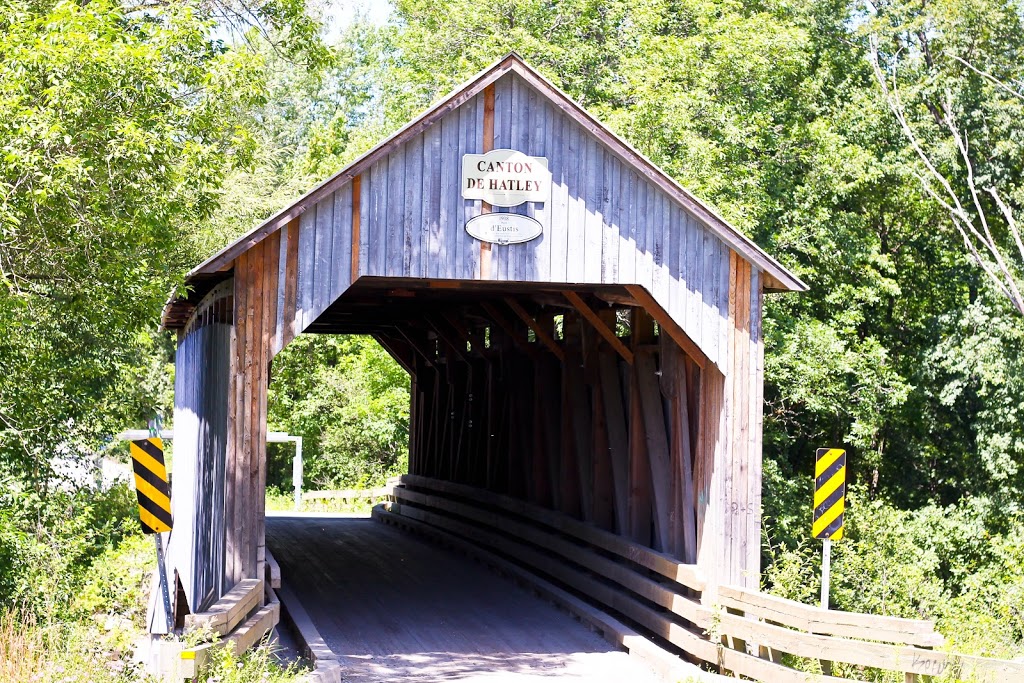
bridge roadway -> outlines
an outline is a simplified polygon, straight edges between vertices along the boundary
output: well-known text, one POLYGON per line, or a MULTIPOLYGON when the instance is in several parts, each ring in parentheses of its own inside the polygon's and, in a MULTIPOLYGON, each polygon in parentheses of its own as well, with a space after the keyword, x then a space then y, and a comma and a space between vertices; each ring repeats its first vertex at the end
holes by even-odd
POLYGON ((482 565, 370 518, 323 516, 267 516, 266 541, 281 567, 282 579, 296 595, 325 641, 343 663, 343 680, 356 682, 387 681, 486 683, 520 683, 548 681, 583 681, 603 683, 652 683, 661 680, 641 662, 620 651, 567 614, 482 565))

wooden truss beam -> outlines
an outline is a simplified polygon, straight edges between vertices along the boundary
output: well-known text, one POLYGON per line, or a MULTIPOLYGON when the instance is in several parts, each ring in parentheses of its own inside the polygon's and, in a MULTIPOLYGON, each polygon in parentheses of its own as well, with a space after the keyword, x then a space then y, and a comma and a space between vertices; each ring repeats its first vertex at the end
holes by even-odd
POLYGON ((565 355, 564 351, 551 336, 548 332, 541 327, 537 322, 522 306, 517 300, 512 297, 505 297, 505 302, 534 332, 536 338, 544 344, 561 362, 565 362, 565 355))
POLYGON ((638 285, 626 285, 626 288, 640 306, 645 309, 648 313, 658 324, 694 361, 702 370, 711 362, 707 357, 682 329, 664 310, 647 290, 638 285))
POLYGON ((583 318, 587 320, 601 336, 628 364, 633 365, 633 354, 615 334, 583 300, 576 292, 567 290, 562 293, 568 301, 573 305, 583 318))

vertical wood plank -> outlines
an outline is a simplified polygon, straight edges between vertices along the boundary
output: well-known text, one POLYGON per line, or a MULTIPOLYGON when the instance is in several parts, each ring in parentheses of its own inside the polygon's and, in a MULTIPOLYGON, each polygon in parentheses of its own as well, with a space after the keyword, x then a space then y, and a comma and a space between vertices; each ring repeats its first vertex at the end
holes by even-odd
POLYGON ((635 264, 635 281, 653 292, 652 278, 653 264, 653 241, 651 233, 653 228, 650 212, 654 197, 649 184, 643 179, 638 179, 637 188, 635 197, 636 207, 636 252, 634 256, 635 264))
POLYGON ((288 280, 287 268, 289 245, 289 226, 285 225, 277 231, 278 256, 277 298, 272 355, 276 355, 284 346, 286 319, 286 284, 288 280))
POLYGON ((260 316, 262 309, 261 284, 262 266, 260 250, 258 245, 248 251, 244 284, 246 291, 246 326, 244 339, 242 388, 243 392, 241 458, 242 477, 241 494, 236 501, 236 527, 240 536, 239 578, 249 578, 249 573, 255 570, 255 549, 252 534, 255 480, 258 473, 254 450, 255 441, 254 426, 258 419, 258 378, 256 365, 260 362, 257 348, 262 330, 260 316))
MULTIPOLYGON (((701 284, 701 289, 703 308, 702 312, 703 318, 701 329, 701 337, 698 343, 712 362, 719 363, 719 328, 718 319, 719 315, 720 279, 719 275, 723 269, 721 265, 717 239, 708 232, 704 232, 704 253, 703 276, 701 284)), ((728 261, 724 272, 728 273, 728 261)))
MULTIPOLYGON (((466 222, 480 211, 480 202, 471 200, 463 200, 457 192, 456 196, 458 204, 457 223, 453 236, 457 243, 457 259, 454 277, 462 279, 475 279, 478 274, 479 252, 478 243, 465 230, 466 222)), ((459 119, 458 156, 460 160, 466 153, 475 152, 481 144, 477 136, 476 115, 476 107, 480 100, 479 96, 459 109, 459 119)), ((457 179, 460 172, 456 170, 457 179)))
POLYGON ((550 234, 551 242, 549 280, 553 282, 567 282, 567 274, 569 190, 568 167, 570 162, 568 140, 570 123, 564 114, 552 111, 553 120, 552 153, 549 159, 552 172, 552 193, 550 217, 550 234))
POLYGON ((352 179, 351 208, 351 263, 349 284, 354 283, 360 275, 360 256, 363 245, 361 236, 362 214, 362 175, 357 175, 352 179))
POLYGON ((694 340, 703 346, 703 318, 704 254, 705 240, 703 230, 696 221, 688 216, 687 221, 687 239, 688 243, 687 262, 687 286, 688 302, 686 318, 687 328, 694 336, 694 340))
POLYGON ((281 349, 290 343, 297 333, 297 288, 300 233, 300 222, 297 217, 288 223, 287 230, 287 244, 285 270, 283 311, 284 327, 281 349))
MULTIPOLYGON (((443 172, 446 164, 451 164, 451 160, 445 158, 443 144, 443 120, 426 131, 426 141, 424 149, 425 165, 423 236, 423 244, 421 248, 421 261, 418 272, 419 277, 437 278, 443 260, 441 250, 443 245, 441 215, 443 178, 443 172)), ((449 188, 448 191, 453 192, 458 188, 449 188)))
MULTIPOLYGON (((484 88, 484 106, 482 126, 482 152, 486 153, 494 149, 495 137, 495 87, 493 83, 484 88)), ((492 245, 488 242, 480 242, 480 279, 492 279, 492 245)), ((489 213, 492 209, 490 204, 481 201, 481 213, 489 213)))
POLYGON ((655 222, 653 255, 654 261, 653 286, 652 293, 671 314, 670 299, 670 275, 668 266, 671 240, 670 234, 671 210, 667 196, 660 191, 656 191, 657 200, 651 218, 655 222))
POLYGON ((637 213, 637 204, 634 194, 637 180, 636 173, 624 166, 620 174, 619 202, 620 230, 619 255, 618 259, 619 277, 619 283, 638 283, 635 275, 636 271, 637 227, 636 223, 637 213))
POLYGON ((297 280, 297 310, 298 322, 296 333, 302 332, 312 319, 312 310, 314 306, 315 278, 315 242, 316 232, 315 209, 310 209, 299 216, 299 246, 297 280))
POLYGON ((408 146, 400 146, 388 155, 387 215, 385 227, 386 233, 386 249, 383 274, 393 277, 402 276, 405 243, 404 237, 405 229, 405 210, 406 158, 409 151, 408 146))
POLYGON ((602 282, 603 200, 604 189, 603 185, 604 175, 602 147, 598 141, 584 134, 585 146, 582 151, 585 158, 586 168, 583 215, 584 227, 584 282, 602 282))
MULTIPOLYGON (((546 281, 546 271, 542 264, 545 251, 549 250, 547 216, 550 199, 546 202, 531 202, 527 204, 528 209, 527 214, 542 225, 541 237, 520 246, 523 253, 521 271, 518 277, 522 277, 531 281, 546 281)), ((526 86, 528 104, 529 138, 527 152, 532 156, 548 158, 548 142, 549 138, 546 125, 547 109, 547 101, 534 88, 526 86)))
POLYGON ((388 190, 391 174, 389 164, 389 157, 383 157, 372 166, 369 176, 370 202, 368 216, 362 227, 363 239, 367 244, 366 275, 382 276, 386 274, 386 257, 388 250, 388 204, 390 199, 388 190))
POLYGON ((333 243, 332 247, 331 282, 326 306, 329 306, 346 291, 351 283, 351 257, 353 253, 352 244, 353 193, 354 189, 352 182, 348 182, 334 193, 334 213, 332 221, 333 243))
POLYGON ((406 277, 412 276, 413 263, 419 261, 420 249, 420 229, 422 213, 423 171, 423 158, 424 136, 420 134, 407 143, 405 169, 403 209, 403 241, 401 261, 401 274, 406 277))
POLYGON ((750 379, 752 386, 750 405, 750 429, 748 451, 750 462, 750 470, 751 504, 754 517, 752 527, 748 530, 751 540, 745 565, 747 569, 746 586, 755 586, 759 585, 753 577, 760 577, 760 544, 753 542, 755 538, 759 541, 760 537, 762 510, 762 499, 763 457, 762 452, 764 401, 764 351, 762 325, 763 303, 762 274, 757 268, 752 268, 750 284, 751 290, 751 300, 750 333, 752 373, 750 379))
POLYGON ((457 214, 462 201, 459 187, 461 168, 461 157, 459 153, 459 136, 461 112, 457 111, 449 114, 441 120, 441 177, 438 227, 437 235, 438 243, 436 264, 431 265, 432 277, 445 278, 456 278, 457 247, 459 239, 457 221, 457 214))
POLYGON ((586 137, 578 125, 571 123, 568 137, 568 152, 566 158, 567 169, 568 203, 567 229, 568 233, 566 270, 568 282, 580 283, 585 281, 585 202, 584 187, 587 169, 585 153, 586 137))
POLYGON ((315 233, 315 260, 313 270, 314 289, 311 316, 306 325, 310 323, 323 312, 330 303, 331 297, 332 282, 334 278, 333 249, 334 193, 323 198, 316 206, 315 233))
POLYGON ((257 548, 255 562, 255 577, 262 577, 264 573, 266 547, 265 538, 265 496, 267 469, 267 454, 266 450, 269 371, 272 356, 270 352, 273 327, 273 322, 276 318, 277 260, 279 245, 269 238, 263 251, 263 266, 264 270, 262 332, 260 342, 260 363, 257 369, 259 376, 259 398, 257 431, 257 478, 254 498, 255 540, 257 548))
POLYGON ((602 264, 601 283, 618 283, 618 266, 619 234, 618 217, 616 209, 618 202, 616 195, 618 189, 620 164, 615 156, 604 150, 602 163, 603 171, 602 214, 603 221, 602 250, 602 264))

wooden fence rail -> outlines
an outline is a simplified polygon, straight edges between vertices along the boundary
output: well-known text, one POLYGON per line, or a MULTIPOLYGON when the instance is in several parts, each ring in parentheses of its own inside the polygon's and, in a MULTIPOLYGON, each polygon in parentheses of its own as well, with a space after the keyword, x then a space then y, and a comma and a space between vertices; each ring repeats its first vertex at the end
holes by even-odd
POLYGON ((935 650, 945 643, 932 622, 821 609, 735 586, 717 586, 713 602, 703 594, 707 583, 697 568, 571 517, 516 499, 449 482, 407 474, 393 490, 389 511, 452 534, 531 570, 649 633, 665 644, 683 651, 688 657, 733 674, 765 681, 796 682, 857 680, 800 671, 784 664, 781 653, 812 660, 824 660, 904 673, 908 681, 919 675, 946 675, 952 679, 999 683, 1024 679, 1024 662, 989 659, 935 650))

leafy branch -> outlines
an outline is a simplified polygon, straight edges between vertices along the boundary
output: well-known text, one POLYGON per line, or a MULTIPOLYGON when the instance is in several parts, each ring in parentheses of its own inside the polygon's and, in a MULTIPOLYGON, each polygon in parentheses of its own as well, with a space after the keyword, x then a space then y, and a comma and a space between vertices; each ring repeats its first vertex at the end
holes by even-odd
MULTIPOLYGON (((958 178, 966 187, 968 198, 963 198, 953 185, 953 178, 943 172, 930 154, 926 151, 907 118, 907 111, 897 85, 897 60, 893 58, 890 74, 886 75, 880 63, 876 38, 870 42, 869 58, 884 99, 904 135, 924 166, 925 173, 914 171, 927 194, 944 208, 949 215, 973 261, 982 269, 988 279, 1011 303, 1020 314, 1024 315, 1024 299, 1021 273, 1024 266, 1024 244, 1013 211, 994 185, 980 186, 971 157, 969 135, 958 126, 950 95, 943 97, 939 106, 931 108, 936 121, 955 144, 963 167, 962 177, 958 178), (993 217, 982 201, 983 193, 991 196, 1013 242, 1010 246, 995 235, 991 226, 993 217)), ((1024 101, 1024 95, 956 56, 957 61, 1003 90, 1024 101)))

